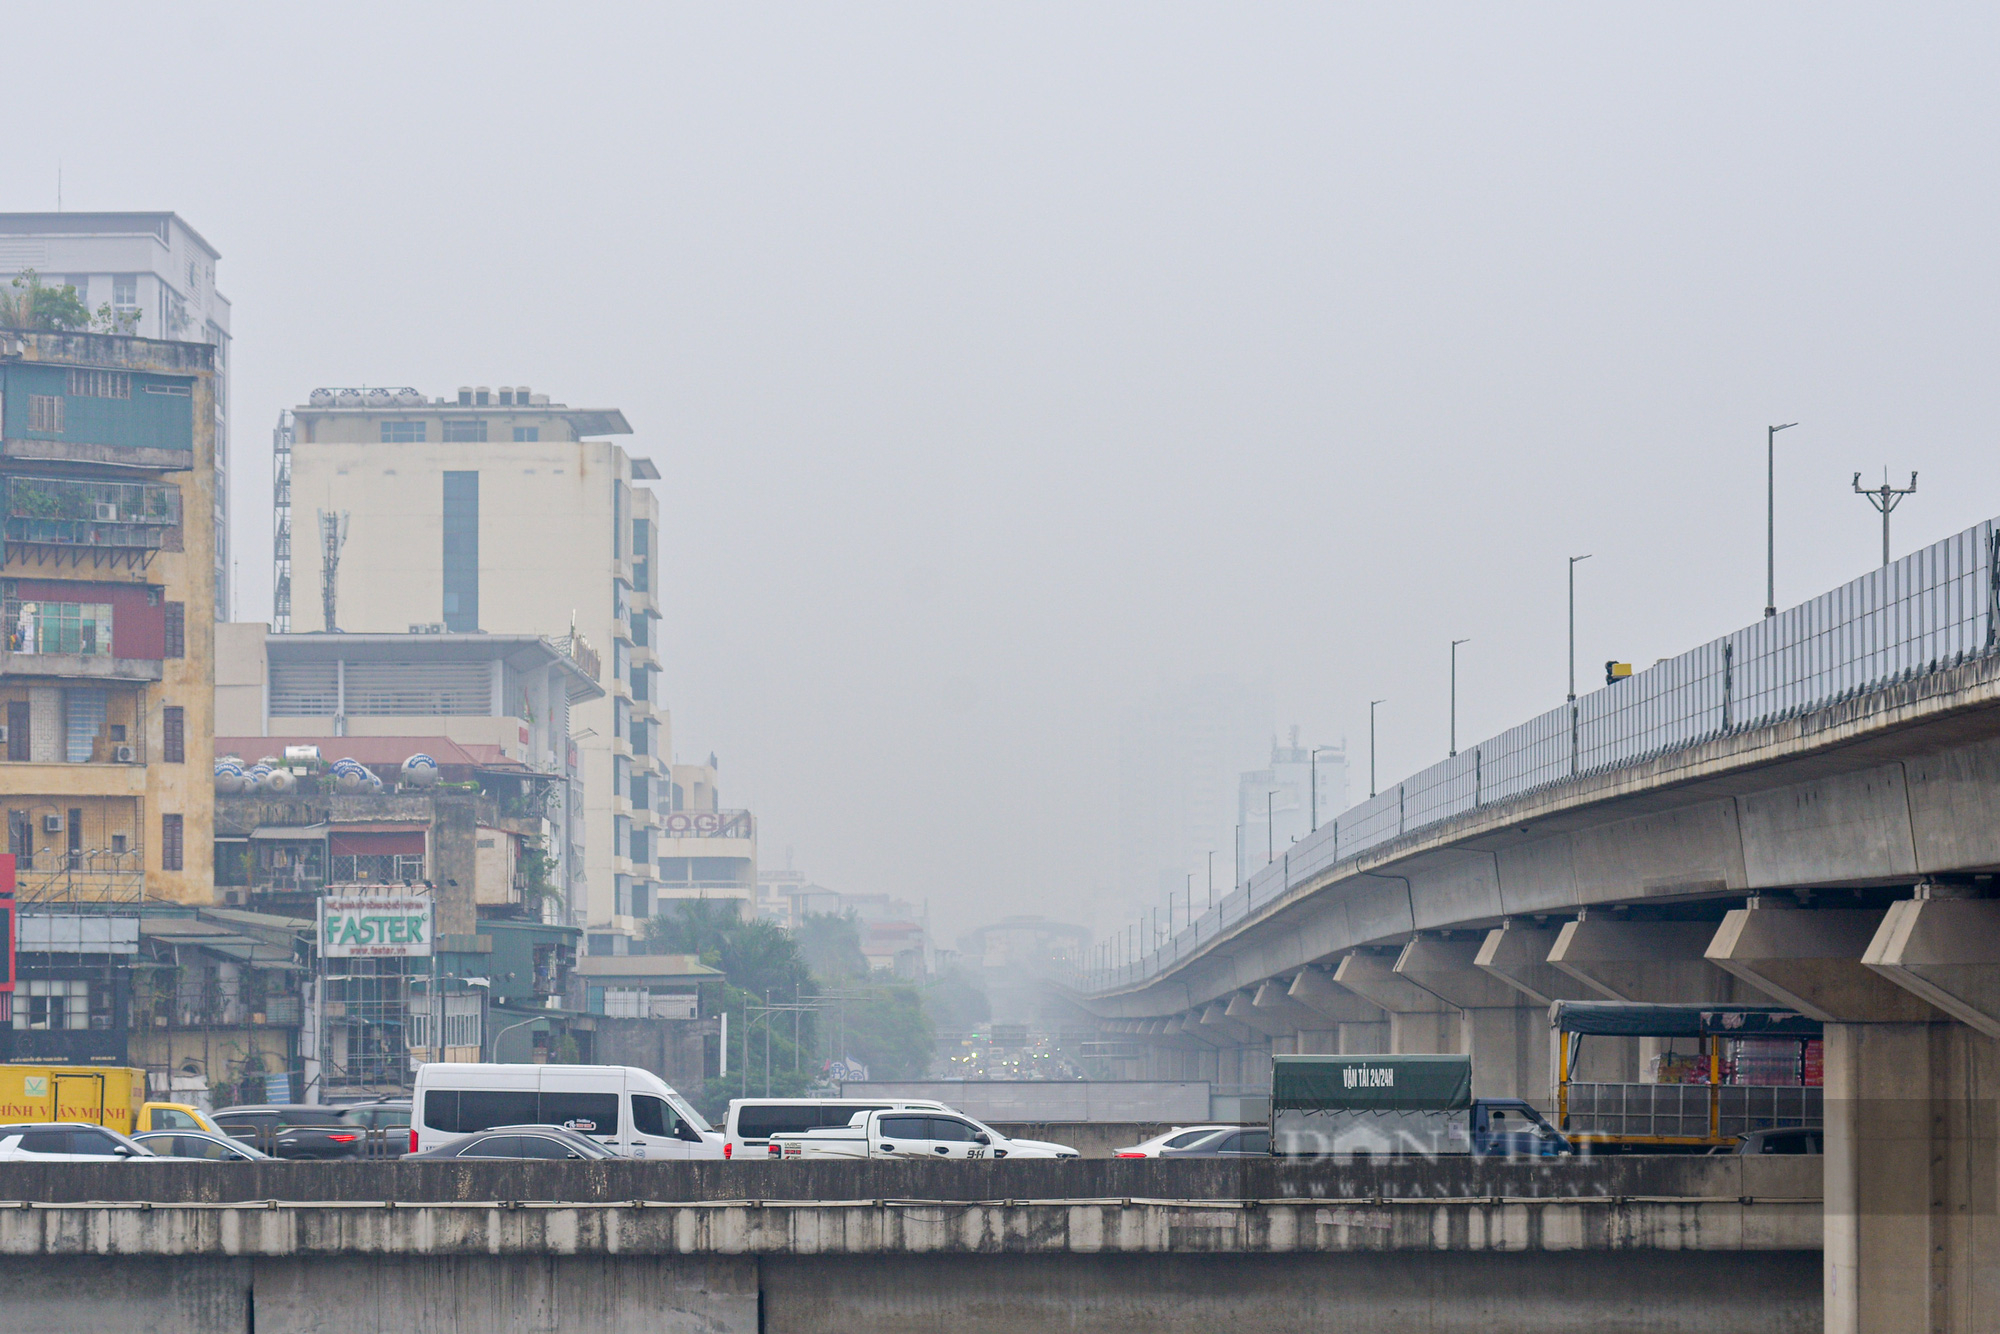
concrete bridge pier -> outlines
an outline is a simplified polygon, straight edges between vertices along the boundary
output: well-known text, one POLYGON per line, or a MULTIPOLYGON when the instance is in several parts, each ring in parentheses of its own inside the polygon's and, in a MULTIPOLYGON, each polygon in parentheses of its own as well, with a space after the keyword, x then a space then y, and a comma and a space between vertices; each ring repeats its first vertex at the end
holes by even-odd
POLYGON ((1440 1054, 1460 1051, 1462 1038, 1457 1008, 1394 971, 1396 956, 1356 950, 1344 956, 1334 973, 1334 981, 1385 1011, 1388 1017, 1388 1052, 1399 1054, 1440 1054))
POLYGON ((1521 1004, 1520 992, 1476 964, 1484 940, 1473 936, 1448 939, 1418 935, 1405 946, 1393 971, 1459 1010, 1460 1048, 1472 1057, 1473 1088, 1479 1096, 1524 1098, 1543 1108, 1551 1106, 1550 1041, 1546 1007, 1521 1004))
POLYGON ((1306 967, 1294 977, 1287 993, 1291 999, 1321 1015, 1323 1025, 1332 1028, 1334 1038, 1327 1054, 1376 1054, 1388 1051, 1388 1025, 1386 1012, 1336 983, 1319 968, 1306 967))
POLYGON ((1887 1334, 1918 1329, 1934 1334, 1987 1334, 2000 1329, 2000 1219, 1995 1208, 2000 1191, 2000 1117, 2000 1040, 1933 1007, 1920 988, 1906 985, 1948 954, 1959 996, 1977 989, 1978 953, 2000 978, 2000 934, 1993 933, 1994 906, 1920 898, 1890 909, 1801 909, 1787 900, 1753 899, 1751 907, 1728 914, 1709 949, 1709 958, 1825 1023, 1825 1243, 1823 1277, 1827 1334, 1887 1334))

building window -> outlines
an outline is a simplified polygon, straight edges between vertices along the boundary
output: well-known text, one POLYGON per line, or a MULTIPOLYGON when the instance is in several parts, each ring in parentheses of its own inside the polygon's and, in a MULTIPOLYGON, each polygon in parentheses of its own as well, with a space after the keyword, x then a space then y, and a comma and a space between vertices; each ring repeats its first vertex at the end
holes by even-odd
MULTIPOLYGON (((443 473, 443 545, 442 560, 443 614, 447 629, 453 632, 476 632, 479 627, 479 474, 475 471, 450 471, 443 473)), ((449 440, 451 423, 445 423, 449 440)))
POLYGON ((6 643, 10 652, 26 654, 71 654, 109 657, 112 650, 112 605, 23 601, 10 596, 4 610, 6 643))
POLYGON ((382 443, 424 443, 427 438, 426 423, 421 421, 384 421, 380 425, 382 443))
POLYGON ((165 604, 163 657, 170 659, 185 658, 186 625, 185 603, 171 600, 165 604))
POLYGON ((168 706, 163 709, 163 737, 164 761, 168 763, 185 763, 185 713, 182 707, 168 706))
POLYGON ((539 438, 539 427, 521 427, 517 426, 512 429, 514 442, 536 442, 539 438))
POLYGON ((182 871, 184 867, 183 816, 176 814, 164 814, 162 820, 161 868, 166 871, 182 871))
POLYGON ((649 860, 648 843, 648 831, 644 827, 632 829, 630 839, 630 858, 635 864, 644 866, 649 860))
POLYGON ((113 287, 112 304, 123 312, 124 308, 136 306, 138 299, 138 274, 119 274, 113 276, 113 287))
POLYGON ((26 979, 17 983, 12 1026, 18 1030, 62 1030, 90 1028, 90 984, 84 980, 53 979, 26 979))
POLYGON ((30 418, 29 429, 36 432, 61 433, 64 429, 64 399, 59 395, 29 395, 30 418))
POLYGON ((72 369, 68 371, 68 394, 73 397, 87 397, 117 399, 131 399, 131 375, 126 372, 72 369))
MULTIPOLYGON (((31 714, 29 701, 9 701, 7 705, 6 735, 7 759, 13 762, 28 762, 31 757, 31 714)), ((10 847, 9 851, 19 851, 10 847)))
POLYGON ((455 420, 447 419, 442 424, 442 441, 447 442, 485 442, 487 438, 487 423, 483 420, 455 420))

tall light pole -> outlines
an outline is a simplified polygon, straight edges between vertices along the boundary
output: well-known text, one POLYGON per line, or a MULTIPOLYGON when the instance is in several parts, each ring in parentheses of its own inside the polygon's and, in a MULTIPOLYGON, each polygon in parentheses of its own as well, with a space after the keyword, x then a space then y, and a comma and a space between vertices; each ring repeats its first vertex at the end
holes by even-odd
POLYGON ((1376 768, 1376 709, 1384 700, 1370 700, 1370 798, 1377 796, 1376 768))
POLYGON ((1208 908, 1213 911, 1215 905, 1215 899, 1213 875, 1213 863, 1214 853, 1212 849, 1207 852, 1208 908))
POLYGON ((1860 473, 1854 473, 1853 488, 1856 493, 1865 496, 1882 515, 1882 563, 1885 568, 1890 562, 1890 514, 1905 496, 1914 493, 1917 487, 1917 473, 1912 471, 1908 488, 1893 488, 1888 482, 1885 467, 1883 484, 1880 488, 1864 489, 1859 485, 1860 473))
POLYGON ((1775 497, 1774 442, 1776 432, 1796 426, 1797 422, 1767 427, 1767 603, 1764 614, 1767 618, 1775 616, 1775 497))
POLYGON ((1467 638, 1451 641, 1450 708, 1450 729, 1449 756, 1456 756, 1456 744, 1456 649, 1459 645, 1471 641, 1467 638))
POLYGON ((1274 841, 1274 832, 1273 803, 1276 789, 1267 790, 1267 864, 1275 860, 1274 841))
POLYGON ((1572 702, 1576 699, 1575 684, 1575 597, 1574 568, 1578 562, 1592 558, 1590 554, 1569 557, 1569 679, 1568 700, 1572 702))
POLYGON ((1318 752, 1334 748, 1329 746, 1316 746, 1311 750, 1309 767, 1311 776, 1310 788, 1311 812, 1309 832, 1317 832, 1317 795, 1316 764, 1318 752))

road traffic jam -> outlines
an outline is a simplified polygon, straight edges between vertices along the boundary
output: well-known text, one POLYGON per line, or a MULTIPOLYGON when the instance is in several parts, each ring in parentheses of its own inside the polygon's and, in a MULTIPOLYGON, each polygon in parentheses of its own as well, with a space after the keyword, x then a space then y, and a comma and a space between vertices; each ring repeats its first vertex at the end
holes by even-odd
MULTIPOLYGON (((732 1099, 722 1128, 714 1127, 675 1089, 644 1068, 594 1065, 435 1063, 420 1066, 411 1096, 339 1105, 238 1105, 208 1112, 188 1104, 144 1100, 145 1072, 118 1067, 0 1066, 0 1115, 43 1114, 0 1125, 0 1162, 441 1159, 812 1161, 857 1159, 983 1161, 1080 1158, 1070 1145, 1014 1137, 941 1101, 858 1097, 732 1099)), ((1811 1154, 1821 1152, 1822 1101, 1819 1023, 1793 1012, 1750 1007, 1558 1001, 1550 1009, 1558 1056, 1552 1118, 1522 1098, 1475 1096, 1472 1057, 1463 1054, 1275 1055, 1267 1122, 1178 1126, 1114 1152, 1118 1158, 1370 1158, 1466 1156, 1540 1159, 1631 1153, 1811 1154), (1587 1054, 1586 1037, 1602 1045, 1650 1039, 1661 1048, 1647 1082, 1608 1082, 1587 1054)))

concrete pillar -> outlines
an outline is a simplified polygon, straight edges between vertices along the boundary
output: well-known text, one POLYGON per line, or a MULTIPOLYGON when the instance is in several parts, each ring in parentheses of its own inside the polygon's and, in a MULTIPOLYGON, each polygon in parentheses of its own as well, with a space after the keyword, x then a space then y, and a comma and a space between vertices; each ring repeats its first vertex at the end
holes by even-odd
POLYGON ((1325 971, 1310 967, 1300 970, 1287 990, 1288 999, 1320 1016, 1315 1025, 1325 1032, 1310 1048, 1302 1046, 1301 1051, 1329 1054, 1377 1054, 1389 1051, 1387 1012, 1335 983, 1325 971))
POLYGON ((1356 951, 1344 956, 1334 973, 1334 981, 1388 1012, 1388 1051, 1394 1053, 1450 1053, 1462 1049, 1458 1009, 1394 971, 1395 956, 1356 951))
POLYGON ((1224 1002, 1212 1002, 1203 1011, 1197 1027, 1204 1035, 1213 1033, 1217 1047, 1235 1047, 1253 1039, 1255 1035, 1248 1027, 1228 1017, 1225 1012, 1226 1007, 1224 1002))
POLYGON ((1458 1010, 1460 1029, 1459 1049, 1472 1055, 1474 1095, 1485 1097, 1521 1097, 1543 1107, 1551 1105, 1549 1026, 1546 1005, 1521 1003, 1521 991, 1476 963, 1484 937, 1444 938, 1418 935, 1406 945, 1395 966, 1395 973, 1412 981, 1458 1010))
POLYGON ((1994 1203, 2000 1187, 2000 1125, 1993 1112, 2000 1094, 2000 1042, 1965 1025, 1953 1023, 1833 1023, 1825 1028, 1825 1328, 1828 1334, 1988 1334, 2000 1326, 2000 1225, 1994 1203))
POLYGON ((1385 1054, 1390 1051, 1390 1026, 1386 1019, 1378 1022, 1342 1023, 1338 1029, 1338 1055, 1364 1055, 1385 1054))
POLYGON ((1256 1008, 1249 993, 1238 993, 1231 997, 1225 1009, 1225 1016, 1266 1039, 1277 1037, 1289 1038, 1294 1029, 1284 1020, 1273 1016, 1270 1012, 1256 1008))

